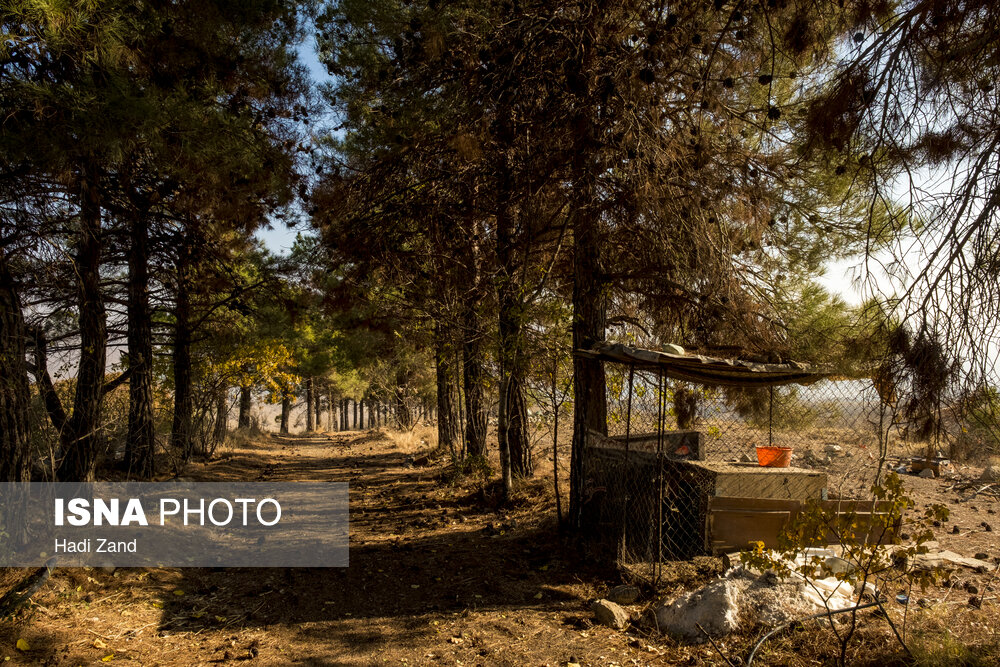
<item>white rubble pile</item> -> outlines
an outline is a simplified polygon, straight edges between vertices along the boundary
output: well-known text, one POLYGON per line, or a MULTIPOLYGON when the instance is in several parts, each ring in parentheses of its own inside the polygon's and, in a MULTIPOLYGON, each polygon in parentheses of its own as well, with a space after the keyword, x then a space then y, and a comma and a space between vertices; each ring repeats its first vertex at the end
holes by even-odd
POLYGON ((741 629, 760 625, 772 627, 817 613, 848 608, 857 604, 852 585, 833 576, 825 578, 807 578, 795 572, 781 580, 772 571, 759 574, 739 566, 730 568, 724 577, 707 585, 700 590, 686 593, 656 609, 655 618, 659 630, 690 642, 704 642, 705 635, 699 627, 713 637, 723 636, 741 629))

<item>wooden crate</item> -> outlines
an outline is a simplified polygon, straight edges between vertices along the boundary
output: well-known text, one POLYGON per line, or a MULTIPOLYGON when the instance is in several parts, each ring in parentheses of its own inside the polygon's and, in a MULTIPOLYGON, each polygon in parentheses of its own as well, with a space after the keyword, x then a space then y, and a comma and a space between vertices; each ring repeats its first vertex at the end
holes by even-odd
MULTIPOLYGON (((778 536, 790 520, 801 511, 805 501, 758 498, 739 498, 718 496, 710 498, 706 530, 707 546, 710 552, 717 555, 746 549, 751 542, 762 541, 767 548, 777 548, 778 536)), ((853 514, 857 522, 855 534, 868 543, 888 543, 898 530, 898 525, 890 526, 888 532, 882 527, 883 521, 873 523, 873 516, 885 515, 891 506, 888 502, 829 500, 820 503, 824 510, 843 515, 853 514)), ((838 544, 839 538, 830 532, 827 536, 827 544, 838 544)))
POLYGON ((827 476, 824 472, 793 467, 779 468, 763 467, 753 463, 740 463, 713 461, 692 461, 685 464, 692 467, 703 480, 702 485, 709 497, 720 496, 735 498, 797 500, 820 499, 824 496, 827 485, 827 476))
POLYGON ((951 470, 951 465, 950 460, 944 457, 936 457, 932 458, 920 457, 915 457, 910 459, 910 470, 915 473, 918 473, 925 469, 931 469, 936 477, 940 477, 942 473, 951 470))

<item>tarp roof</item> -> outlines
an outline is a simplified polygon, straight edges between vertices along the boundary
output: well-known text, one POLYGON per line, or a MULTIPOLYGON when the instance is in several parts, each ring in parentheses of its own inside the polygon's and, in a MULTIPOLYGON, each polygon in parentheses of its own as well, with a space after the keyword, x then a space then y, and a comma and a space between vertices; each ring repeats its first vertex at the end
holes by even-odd
POLYGON ((589 350, 576 350, 575 355, 633 366, 637 369, 657 371, 669 378, 701 384, 732 386, 775 386, 795 383, 809 384, 828 377, 830 373, 804 363, 792 362, 781 364, 758 363, 733 359, 725 359, 693 354, 678 354, 638 348, 616 343, 602 343, 589 350))

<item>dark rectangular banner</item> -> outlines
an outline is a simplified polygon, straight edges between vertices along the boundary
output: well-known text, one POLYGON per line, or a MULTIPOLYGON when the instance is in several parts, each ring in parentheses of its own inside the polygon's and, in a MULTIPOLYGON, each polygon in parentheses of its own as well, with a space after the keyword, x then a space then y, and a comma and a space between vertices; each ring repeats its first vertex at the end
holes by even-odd
POLYGON ((289 483, 253 482, 219 483, 164 482, 160 483, 125 482, 121 483, 0 483, 0 567, 39 567, 54 558, 56 566, 176 567, 346 567, 348 563, 348 485, 344 483, 295 482, 289 483))

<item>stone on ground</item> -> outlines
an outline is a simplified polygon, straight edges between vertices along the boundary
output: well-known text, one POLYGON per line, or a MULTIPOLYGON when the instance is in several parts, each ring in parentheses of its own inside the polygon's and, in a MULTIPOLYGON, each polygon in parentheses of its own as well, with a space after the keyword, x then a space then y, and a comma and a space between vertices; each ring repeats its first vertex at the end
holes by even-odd
POLYGON ((622 629, 628 625, 630 619, 628 612, 619 605, 606 599, 601 599, 594 602, 591 606, 591 610, 595 615, 596 623, 617 629, 622 629))

